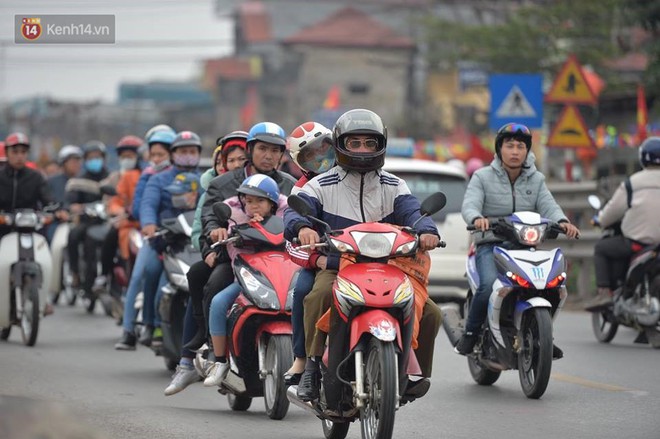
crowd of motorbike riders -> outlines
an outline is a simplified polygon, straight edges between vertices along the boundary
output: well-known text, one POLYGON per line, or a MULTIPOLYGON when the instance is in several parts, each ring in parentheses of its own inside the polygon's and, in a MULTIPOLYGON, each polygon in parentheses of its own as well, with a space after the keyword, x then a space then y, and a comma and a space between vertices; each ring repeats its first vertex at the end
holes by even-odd
MULTIPOLYGON (((156 125, 142 138, 129 134, 116 142, 119 171, 108 171, 106 146, 99 141, 61 147, 56 158, 62 172, 47 179, 28 162, 30 141, 24 133, 11 133, 0 147, 0 210, 41 209, 56 202, 55 216, 58 223, 69 223, 70 229, 65 250, 72 287, 87 299, 107 286, 118 264, 130 274, 120 297, 122 312, 117 316, 123 331, 114 349, 131 351, 139 344, 157 349, 163 342, 159 305, 165 280, 158 232, 164 221, 185 212, 195 211, 190 240, 201 256, 186 273, 190 295, 182 321, 182 346, 176 371, 164 395, 174 395, 202 378, 205 386, 218 386, 228 375, 226 313, 240 292, 231 264, 236 250, 219 251, 213 244, 227 239, 232 228, 226 218, 219 218, 213 206, 220 200, 231 207, 233 224, 260 222, 272 215, 283 217, 292 260, 301 266, 293 297, 293 364, 285 374, 286 384, 298 384, 298 396, 307 402, 319 398, 319 367, 326 335, 315 325, 330 305, 332 283, 337 275, 338 255, 318 250, 296 251, 296 244, 312 247, 321 240, 317 226, 287 207, 287 196, 296 193, 316 208, 332 229, 341 229, 360 222, 378 221, 414 227, 419 236, 420 253, 436 248, 441 234, 429 217, 420 221, 420 202, 410 192, 404 181, 383 170, 388 132, 377 113, 356 108, 342 115, 331 130, 316 122, 305 122, 288 134, 274 122, 259 122, 248 131, 233 131, 217 139, 210 168, 201 174, 199 165, 203 147, 200 137, 192 131, 176 132, 168 125, 156 125), (109 224, 101 238, 90 238, 87 206, 103 201, 109 224), (213 353, 199 371, 193 365, 198 349, 211 345, 213 353), (139 230, 145 242, 137 250, 130 247, 130 232, 139 230), (282 170, 288 154, 294 165, 287 164, 298 179, 282 170), (142 301, 140 322, 137 318, 136 298, 142 301)), ((521 124, 507 124, 497 132, 493 163, 476 171, 469 183, 462 210, 465 221, 481 231, 489 230, 489 217, 511 214, 516 209, 536 211, 558 223, 570 238, 580 235, 545 186, 543 175, 534 167, 531 132, 521 124), (512 188, 523 197, 510 197, 512 188)), ((660 138, 650 137, 638 148, 642 170, 625 181, 599 215, 603 227, 622 220, 622 234, 601 240, 594 249, 598 295, 586 306, 590 312, 609 305, 623 278, 628 262, 638 247, 660 243, 660 216, 656 215, 654 202, 660 194, 660 138)), ((477 248, 477 268, 481 279, 467 319, 466 331, 454 348, 462 356, 471 353, 485 318, 489 290, 496 274, 492 252, 498 238, 483 234, 477 248)), ((416 352, 422 373, 410 379, 404 392, 413 398, 423 396, 429 390, 434 340, 442 318, 435 303, 425 299, 414 316, 428 329, 418 336, 416 352)), ((51 240, 57 223, 44 230, 51 240)), ((561 359, 562 351, 555 345, 552 357, 561 359)), ((43 314, 54 312, 49 303, 43 314)), ((0 237, 8 232, 0 228, 0 237)))

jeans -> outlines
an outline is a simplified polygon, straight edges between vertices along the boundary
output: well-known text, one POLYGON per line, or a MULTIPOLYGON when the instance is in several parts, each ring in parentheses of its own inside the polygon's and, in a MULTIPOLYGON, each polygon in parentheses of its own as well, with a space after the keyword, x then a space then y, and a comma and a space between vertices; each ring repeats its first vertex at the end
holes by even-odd
POLYGON ((158 280, 162 271, 162 263, 159 258, 157 253, 146 241, 137 254, 127 291, 124 306, 123 327, 125 331, 130 332, 134 331, 134 322, 136 317, 135 302, 136 296, 144 285, 143 324, 154 326, 155 312, 154 301, 155 293, 152 279, 150 284, 150 288, 149 292, 146 287, 147 276, 153 276, 157 271, 156 283, 155 287, 158 288, 158 280), (151 293, 151 297, 148 297, 148 293, 151 293))
POLYGON ((295 357, 302 358, 306 358, 305 345, 304 314, 304 299, 311 290, 313 286, 316 274, 316 270, 304 269, 299 271, 299 275, 293 293, 292 318, 293 338, 293 352, 295 357))
POLYGON ((214 296, 211 303, 209 318, 209 331, 212 336, 226 336, 227 330, 227 312, 241 292, 241 288, 239 282, 234 282, 214 296))
POLYGON ((496 244, 492 243, 478 245, 476 253, 476 265, 479 278, 479 286, 473 296, 467 319, 466 328, 466 332, 477 333, 486 319, 489 299, 493 284, 497 278, 497 270, 493 253, 493 250, 496 244))

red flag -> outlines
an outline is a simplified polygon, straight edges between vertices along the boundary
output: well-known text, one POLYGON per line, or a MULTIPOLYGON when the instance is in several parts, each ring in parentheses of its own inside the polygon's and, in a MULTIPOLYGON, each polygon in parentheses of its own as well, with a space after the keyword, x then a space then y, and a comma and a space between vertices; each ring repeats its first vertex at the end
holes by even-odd
POLYGON ((470 154, 470 158, 477 158, 485 163, 489 163, 493 160, 494 152, 487 149, 483 145, 480 139, 476 135, 472 134, 470 136, 471 149, 470 154))
POLYGON ((340 89, 338 85, 334 85, 329 90, 323 105, 323 108, 327 110, 338 110, 340 105, 340 89))
POLYGON ((240 113, 240 117, 243 130, 248 131, 253 125, 257 110, 258 99, 257 88, 255 84, 249 85, 246 95, 246 99, 245 103, 241 108, 240 113))
POLYGON ((648 135, 647 129, 648 119, 648 114, 644 90, 643 84, 639 83, 637 89, 637 124, 638 138, 639 144, 646 139, 648 135))

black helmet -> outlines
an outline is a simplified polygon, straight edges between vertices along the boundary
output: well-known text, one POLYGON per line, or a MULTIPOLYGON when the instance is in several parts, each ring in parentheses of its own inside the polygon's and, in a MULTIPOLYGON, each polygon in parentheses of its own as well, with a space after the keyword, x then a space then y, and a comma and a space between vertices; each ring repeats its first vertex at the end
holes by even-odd
POLYGON ((89 153, 94 152, 100 152, 105 158, 106 154, 106 145, 102 142, 98 140, 91 140, 84 144, 82 148, 85 159, 89 153))
POLYGON ((640 145, 639 152, 639 157, 640 165, 644 168, 650 165, 655 166, 660 166, 660 137, 649 137, 640 145))
POLYGON ((352 170, 360 172, 366 172, 380 169, 384 164, 387 141, 387 129, 378 115, 370 110, 362 109, 355 109, 347 112, 340 116, 333 129, 333 139, 335 143, 336 157, 336 164, 347 170, 352 170), (345 145, 345 138, 350 135, 366 135, 375 137, 378 142, 378 146, 375 151, 368 153, 356 153, 348 150, 345 145))
POLYGON ((516 123, 508 123, 500 128, 497 132, 495 140, 495 151, 498 157, 501 161, 501 148, 504 138, 513 138, 526 144, 528 153, 530 151, 532 144, 532 137, 531 132, 527 126, 516 123))

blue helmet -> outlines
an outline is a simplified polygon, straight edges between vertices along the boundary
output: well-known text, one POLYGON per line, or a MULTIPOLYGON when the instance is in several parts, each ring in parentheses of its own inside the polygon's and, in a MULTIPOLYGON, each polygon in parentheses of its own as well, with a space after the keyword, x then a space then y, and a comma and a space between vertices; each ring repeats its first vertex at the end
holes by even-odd
POLYGON ((278 206, 280 192, 277 183, 270 177, 264 174, 255 174, 245 179, 237 190, 239 194, 251 195, 259 197, 267 198, 274 203, 275 206, 278 206))
POLYGON ((282 127, 277 124, 270 122, 261 122, 254 125, 249 131, 247 141, 248 150, 250 150, 253 143, 259 141, 280 146, 283 151, 286 146, 286 133, 282 127))
POLYGON ((660 166, 660 137, 649 137, 642 143, 639 149, 639 158, 642 168, 645 168, 650 165, 655 166, 660 166))
POLYGON ((165 146, 169 149, 175 138, 177 134, 172 131, 164 130, 156 131, 152 133, 148 138, 147 136, 147 142, 150 148, 154 143, 159 143, 165 146))

